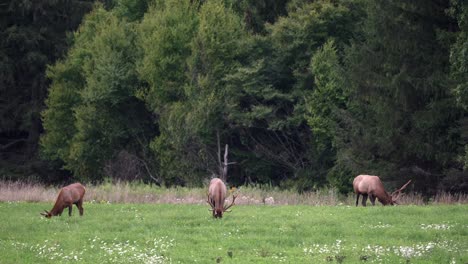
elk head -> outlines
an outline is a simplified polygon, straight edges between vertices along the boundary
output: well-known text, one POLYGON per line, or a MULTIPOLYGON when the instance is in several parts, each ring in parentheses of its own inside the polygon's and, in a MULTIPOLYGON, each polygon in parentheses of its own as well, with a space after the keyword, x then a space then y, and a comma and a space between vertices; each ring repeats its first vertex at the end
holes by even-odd
POLYGON ((220 208, 216 208, 216 207, 210 199, 208 194, 208 198, 207 202, 210 204, 211 208, 210 211, 212 211, 214 219, 215 218, 222 218, 224 212, 231 212, 231 210, 227 210, 234 205, 235 205, 235 200, 237 197, 237 195, 233 195, 233 197, 232 201, 230 205, 224 205, 224 206, 220 208))
POLYGON ((52 216, 52 215, 49 211, 45 210, 43 211, 45 212, 39 213, 42 215, 46 217, 47 218, 51 218, 52 216))
POLYGON ((396 205, 400 204, 396 201, 400 198, 401 193, 411 182, 411 180, 410 180, 400 188, 395 191, 391 194, 391 201, 390 203, 391 205, 398 204, 396 205))

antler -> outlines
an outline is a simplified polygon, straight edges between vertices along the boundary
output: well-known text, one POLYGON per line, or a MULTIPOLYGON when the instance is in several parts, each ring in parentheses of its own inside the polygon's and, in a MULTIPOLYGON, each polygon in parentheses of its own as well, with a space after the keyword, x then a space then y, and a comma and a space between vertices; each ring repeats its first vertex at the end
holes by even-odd
POLYGON ((396 201, 400 196, 402 191, 410 184, 412 180, 410 180, 405 184, 404 184, 401 188, 397 190, 392 193, 392 197, 397 194, 397 197, 396 197, 392 200, 396 201))
POLYGON ((408 184, 409 185, 410 184, 412 180, 410 180, 399 189, 396 191, 400 192, 406 188, 408 184))
POLYGON ((44 216, 47 216, 49 213, 47 210, 44 210, 44 212, 39 213, 44 216), (44 213, 45 212, 45 213, 44 213))
POLYGON ((208 192, 207 195, 207 202, 211 207, 212 208, 208 210, 213 211, 215 206, 213 204, 210 198, 210 196, 208 192))
POLYGON ((225 206, 223 210, 226 212, 227 210, 235 204, 235 199, 236 199, 238 195, 233 195, 233 199, 231 204, 229 206, 225 206))

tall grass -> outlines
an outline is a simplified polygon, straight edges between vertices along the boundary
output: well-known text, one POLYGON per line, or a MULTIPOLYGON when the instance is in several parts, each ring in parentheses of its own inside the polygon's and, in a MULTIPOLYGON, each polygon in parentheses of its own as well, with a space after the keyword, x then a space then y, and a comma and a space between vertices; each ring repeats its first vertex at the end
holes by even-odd
MULTIPOLYGON (((113 183, 108 181, 99 185, 87 185, 86 190, 85 201, 93 203, 145 203, 168 204, 206 204, 207 188, 187 188, 183 187, 165 188, 149 185, 138 182, 117 182, 113 183)), ((235 204, 250 205, 266 204, 285 205, 311 205, 315 206, 326 205, 355 205, 355 194, 350 194, 346 196, 340 194, 334 189, 323 189, 312 192, 299 193, 289 190, 282 190, 272 187, 252 187, 244 186, 229 192, 239 194, 235 204)), ((40 184, 23 182, 0 181, 0 201, 54 202, 60 187, 46 186, 40 184)), ((426 199, 421 195, 416 193, 407 193, 400 198, 400 204, 406 204, 421 205, 429 203, 432 204, 468 204, 468 194, 461 194, 439 193, 433 197, 426 199)))

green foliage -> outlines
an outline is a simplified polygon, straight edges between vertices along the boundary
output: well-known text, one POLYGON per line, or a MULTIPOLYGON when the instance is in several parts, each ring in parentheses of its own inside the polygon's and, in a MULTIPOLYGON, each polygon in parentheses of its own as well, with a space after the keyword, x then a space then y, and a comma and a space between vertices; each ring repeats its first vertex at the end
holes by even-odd
POLYGON ((146 12, 148 8, 148 5, 153 1, 151 0, 115 0, 113 4, 114 4, 113 11, 119 18, 126 19, 130 21, 134 21, 141 20, 146 12))
POLYGON ((195 7, 188 2, 172 1, 167 1, 166 5, 156 5, 150 9, 139 26, 139 44, 143 52, 143 57, 138 66, 139 77, 150 85, 148 90, 142 95, 149 109, 156 113, 163 114, 166 105, 184 99, 184 87, 187 82, 186 70, 187 68, 187 60, 192 51, 190 44, 196 32, 198 24, 198 19, 195 7))
MULTIPOLYGON (((311 94, 316 88, 314 81, 314 73, 310 71, 309 66, 313 54, 330 39, 334 39, 338 46, 344 45, 355 32, 355 28, 359 20, 358 16, 359 8, 352 9, 348 3, 337 1, 318 1, 313 3, 299 2, 289 6, 288 16, 279 18, 275 24, 267 26, 268 36, 255 42, 255 49, 260 51, 261 57, 250 64, 250 68, 244 70, 237 75, 250 74, 245 76, 233 76, 235 81, 246 87, 242 101, 240 113, 247 111, 251 124, 255 124, 251 136, 256 153, 283 167, 279 173, 287 174, 289 179, 301 185, 300 190, 308 189, 324 183, 326 171, 332 167, 333 151, 328 149, 329 142, 320 141, 318 145, 313 138, 320 137, 317 125, 314 133, 307 124, 306 113, 310 112, 307 100, 311 98, 311 94), (265 129, 259 134, 258 127, 265 129)), ((332 117, 324 116, 324 120, 332 117)))
POLYGON ((329 41, 320 49, 312 57, 310 70, 314 76, 315 89, 311 93, 307 102, 308 109, 307 120, 316 139, 317 148, 322 150, 326 148, 333 148, 337 145, 334 142, 334 137, 336 137, 337 123, 339 119, 340 111, 344 109, 348 100, 348 91, 346 91, 345 80, 343 76, 343 71, 340 64, 336 49, 333 41, 329 41))
MULTIPOLYGON (((457 19, 458 26, 460 30, 456 33, 456 39, 451 47, 450 54, 450 64, 451 68, 450 70, 451 76, 454 82, 454 86, 453 91, 455 95, 457 102, 464 110, 468 109, 468 47, 466 43, 468 42, 468 4, 464 1, 457 1, 453 0, 451 3, 451 8, 449 9, 451 16, 457 19)), ((465 170, 468 168, 468 145, 465 139, 465 152, 462 160, 465 170)), ((466 138, 465 126, 461 128, 463 138, 466 138)), ((466 118, 463 118, 462 124, 466 123, 466 118)))
MULTIPOLYGON (((455 0, 445 5, 424 1, 319 0, 261 1, 241 0, 187 1, 165 0, 150 1, 110 0, 94 7, 93 12, 85 18, 79 30, 70 37, 71 46, 66 57, 49 67, 48 73, 51 83, 43 117, 44 134, 41 139, 44 157, 62 164, 79 178, 99 181, 104 175, 112 177, 121 163, 130 162, 132 167, 166 185, 200 185, 204 179, 219 172, 218 136, 222 147, 229 143, 229 160, 237 163, 229 168, 229 182, 270 184, 303 191, 329 185, 343 192, 350 191, 352 178, 359 173, 379 174, 385 180, 408 178, 424 183, 416 185, 424 192, 433 192, 464 175, 463 165, 466 161, 466 99, 466 3, 455 0)), ((37 35, 34 30, 7 27, 0 55, 8 54, 0 63, 2 82, 8 85, 19 78, 9 66, 18 58, 10 56, 8 47, 20 42, 27 48, 43 41, 47 35, 37 35)), ((10 127, 27 127, 38 107, 28 112, 24 103, 8 116, 16 104, 13 100, 8 100, 0 110, 0 124, 10 127)), ((48 62, 44 54, 32 52, 25 56, 25 64, 38 65, 48 62)), ((6 98, 16 98, 17 90, 9 89, 6 98)))
POLYGON ((203 127, 212 131, 223 127, 223 110, 225 98, 230 96, 225 86, 225 76, 239 66, 242 55, 246 56, 243 46, 243 41, 247 36, 246 32, 240 18, 232 10, 228 8, 220 1, 213 1, 204 4, 201 8, 200 13, 200 21, 199 28, 195 37, 192 41, 192 55, 189 60, 189 69, 190 83, 186 89, 186 93, 193 110, 191 119, 196 123, 204 123, 203 127))
POLYGON ((48 68, 48 77, 52 82, 46 102, 47 109, 42 112, 43 121, 43 125, 46 132, 41 138, 41 144, 43 148, 43 154, 50 159, 60 159, 66 162, 69 158, 71 141, 77 130, 75 125, 76 119, 73 109, 83 102, 80 93, 86 87, 86 78, 84 70, 84 64, 90 61, 92 54, 91 41, 96 33, 99 29, 99 21, 104 19, 106 13, 103 9, 99 9, 87 16, 86 22, 81 26, 79 31, 74 35, 74 46, 69 52, 66 61, 60 61, 48 68))
POLYGON ((136 50, 135 43, 136 33, 132 24, 124 21, 118 20, 116 16, 98 6, 75 35, 75 48, 69 54, 67 60, 52 67, 50 77, 53 83, 48 103, 48 108, 43 114, 46 133, 43 137, 44 154, 51 153, 50 158, 59 158, 66 162, 66 167, 82 179, 99 180, 103 175, 104 165, 111 160, 116 153, 122 149, 132 148, 144 142, 144 138, 150 131, 148 116, 135 96, 139 86, 135 64, 140 53, 136 50), (67 130, 59 129, 64 125, 63 120, 71 129, 67 130), (68 71, 76 71, 70 76, 68 71), (72 92, 74 96, 67 96, 72 92), (82 79, 76 78, 83 75, 82 79))
POLYGON ((204 3, 198 11, 196 4, 167 1, 164 5, 154 7, 142 22, 140 31, 144 55, 142 63, 139 69, 140 76, 149 83, 149 89, 142 95, 146 103, 159 117, 160 134, 151 145, 156 154, 159 164, 160 174, 169 184, 174 182, 199 182, 208 172, 216 170, 215 144, 216 131, 222 131, 224 124, 224 99, 229 96, 224 88, 223 77, 238 64, 239 57, 243 52, 240 43, 247 35, 239 17, 220 1, 204 3))
POLYGON ((326 169, 327 179, 330 184, 344 193, 351 191, 353 174, 350 170, 340 164, 335 162, 337 151, 342 147, 343 143, 341 138, 344 132, 340 124, 347 109, 349 100, 349 89, 346 85, 343 68, 339 61, 338 53, 333 41, 329 41, 315 53, 311 60, 310 70, 314 77, 315 88, 307 98, 306 105, 307 109, 306 118, 309 125, 314 136, 314 140, 317 150, 323 153, 327 162, 333 167, 326 169))
POLYGON ((288 1, 262 0, 240 0, 242 1, 234 0, 227 0, 226 2, 232 6, 236 13, 243 18, 245 25, 249 31, 256 33, 265 34, 265 24, 269 23, 272 24, 281 16, 287 15, 286 8, 288 1))
POLYGON ((356 28, 362 18, 358 17, 361 15, 359 6, 353 6, 346 1, 318 1, 311 3, 299 3, 290 6, 290 10, 288 16, 279 19, 277 23, 268 27, 271 39, 271 44, 274 45, 277 58, 275 65, 282 75, 278 76, 288 78, 286 84, 293 83, 299 90, 310 88, 310 82, 312 78, 307 70, 311 58, 315 51, 331 38, 335 39, 336 45, 340 46, 349 42, 357 31, 356 28), (292 82, 292 77, 296 79, 292 82))
POLYGON ((456 1, 452 1, 451 15, 457 19, 458 25, 460 31, 456 33, 456 40, 451 48, 450 59, 452 76, 456 84, 454 90, 458 101, 462 107, 467 108, 468 106, 468 48, 466 44, 468 40, 468 4, 463 1, 456 1))
POLYGON ((390 263, 464 263, 468 260, 465 222, 467 206, 413 206, 352 208, 345 206, 236 206, 220 220, 213 219, 205 205, 106 204, 97 202, 84 204, 84 217, 79 217, 75 206, 72 217, 64 216, 47 219, 38 214, 45 208, 49 208, 52 204, 38 203, 0 203, 0 220, 3 224, 0 228, 0 251, 3 263, 51 263, 75 261, 90 263, 102 262, 135 263, 153 262, 160 263, 215 263, 218 259, 223 263, 272 263, 276 262, 307 263, 327 263, 343 257, 345 263, 377 262, 390 263))
POLYGON ((68 47, 66 33, 77 28, 83 15, 91 10, 92 1, 56 1, 38 0, 12 1, 8 0, 1 3, 0 14, 0 166, 0 177, 42 177, 46 180, 58 177, 57 173, 52 173, 53 164, 43 162, 39 159, 38 150, 39 136, 42 131, 40 113, 43 109, 49 83, 45 75, 46 65, 54 62, 65 54, 68 47))
POLYGON ((186 114, 192 112, 186 102, 187 98, 185 90, 188 83, 187 71, 188 67, 187 61, 192 53, 191 43, 198 29, 198 21, 197 6, 187 1, 161 1, 151 7, 139 27, 139 44, 143 52, 143 57, 137 66, 140 79, 148 83, 148 87, 140 95, 148 108, 159 117, 157 121, 160 128, 160 134, 151 141, 150 148, 155 153, 159 177, 167 185, 182 184, 186 181, 193 181, 194 173, 197 169, 190 166, 193 161, 189 161, 184 157, 189 153, 198 152, 196 149, 197 145, 186 150, 184 146, 193 139, 190 135, 191 129, 186 123, 186 114))
POLYGON ((458 138, 456 127, 459 112, 453 103, 453 98, 447 88, 448 82, 448 51, 438 38, 437 32, 448 26, 449 22, 448 18, 436 19, 433 12, 443 14, 444 10, 429 2, 414 2, 410 4, 406 2, 369 1, 368 5, 368 17, 365 24, 364 40, 355 42, 347 51, 346 67, 352 93, 347 119, 347 128, 351 133, 342 136, 348 141, 347 147, 340 149, 343 165, 355 172, 377 173, 386 178, 408 177, 425 181, 420 186, 427 191, 427 186, 436 186, 435 179, 431 174, 439 174, 453 159, 452 153, 457 152, 458 138))

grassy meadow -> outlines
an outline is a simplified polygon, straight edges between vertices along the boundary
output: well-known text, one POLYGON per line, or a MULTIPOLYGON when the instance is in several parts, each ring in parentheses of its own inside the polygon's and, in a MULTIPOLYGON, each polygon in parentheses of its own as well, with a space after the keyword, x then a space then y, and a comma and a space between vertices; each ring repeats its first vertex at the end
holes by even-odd
POLYGON ((377 206, 357 207, 346 205, 324 206, 294 205, 238 205, 221 220, 212 218, 207 205, 195 204, 118 204, 103 202, 85 202, 84 217, 79 217, 77 208, 73 207, 73 214, 70 218, 66 209, 61 217, 45 218, 39 215, 41 211, 52 207, 51 202, 0 202, 0 263, 62 263, 66 262, 89 263, 468 263, 468 205, 414 205, 390 207, 377 206))

